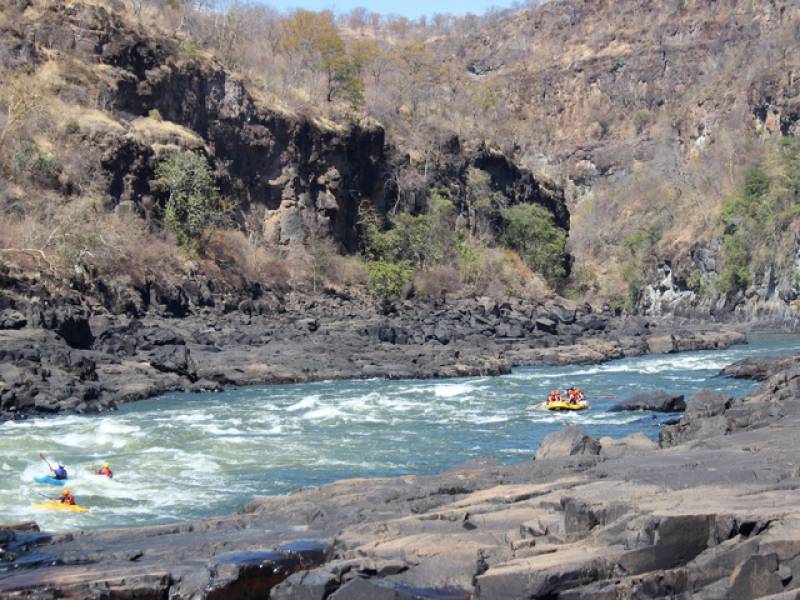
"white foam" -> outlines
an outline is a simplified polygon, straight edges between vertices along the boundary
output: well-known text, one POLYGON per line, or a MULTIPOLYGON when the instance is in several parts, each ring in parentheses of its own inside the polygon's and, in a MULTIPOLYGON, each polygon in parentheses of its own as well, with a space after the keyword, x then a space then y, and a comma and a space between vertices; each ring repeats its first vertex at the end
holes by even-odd
POLYGON ((449 398, 467 394, 475 390, 475 386, 468 384, 437 384, 432 388, 436 397, 445 398, 449 398))
POLYGON ((315 421, 321 421, 335 419, 341 419, 347 416, 335 406, 323 406, 321 407, 306 413, 302 416, 303 419, 315 421))
POLYGON ((140 432, 140 427, 126 424, 122 422, 116 421, 107 418, 102 421, 96 430, 98 434, 130 434, 140 432))
POLYGON ((509 417, 501 415, 491 415, 487 416, 475 416, 468 420, 476 424, 486 424, 502 422, 508 421, 509 417))
POLYGON ((316 407, 319 400, 319 396, 315 395, 311 395, 303 398, 303 399, 291 405, 285 409, 286 411, 293 412, 304 410, 316 407))
POLYGON ((176 421, 186 423, 190 423, 206 421, 214 419, 214 416, 208 413, 202 412, 190 412, 186 414, 179 414, 167 420, 176 421))

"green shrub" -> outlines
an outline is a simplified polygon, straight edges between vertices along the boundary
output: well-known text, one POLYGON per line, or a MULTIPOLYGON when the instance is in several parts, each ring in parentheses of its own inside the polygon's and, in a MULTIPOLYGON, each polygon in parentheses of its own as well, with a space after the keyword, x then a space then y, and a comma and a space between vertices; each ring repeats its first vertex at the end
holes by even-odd
POLYGON ((370 293, 384 304, 388 303, 391 299, 399 295, 404 285, 409 282, 415 270, 404 262, 395 263, 382 260, 376 261, 369 261, 366 263, 367 277, 367 283, 370 293))
POLYGON ((632 311, 638 303, 641 292, 641 288, 644 277, 648 259, 652 256, 655 246, 661 238, 661 231, 653 226, 638 230, 624 239, 623 247, 622 276, 628 287, 626 303, 626 307, 632 311))
POLYGON ((455 211, 452 203, 446 195, 440 192, 435 192, 431 195, 427 212, 416 215, 401 212, 390 220, 391 228, 384 230, 382 220, 373 207, 365 203, 360 207, 359 220, 362 242, 365 254, 370 259, 399 263, 405 262, 419 269, 426 268, 450 257, 455 258, 457 235, 455 228, 455 211))
POLYGON ((633 114, 633 119, 635 130, 637 134, 641 134, 647 126, 650 120, 650 115, 648 111, 644 109, 639 109, 633 114))
POLYGON ((457 262, 460 275, 463 282, 468 285, 475 285, 479 283, 484 279, 485 275, 483 267, 483 257, 485 248, 478 244, 471 244, 465 240, 460 240, 456 247, 458 258, 457 262))
POLYGON ((706 280, 703 277, 699 269, 694 269, 689 275, 686 280, 686 285, 688 289, 693 291, 701 297, 705 297, 708 292, 708 288, 706 280))
POLYGON ((786 243, 786 231, 797 216, 797 195, 793 182, 799 167, 796 150, 793 144, 780 143, 773 153, 770 161, 752 168, 747 174, 740 190, 725 200, 720 213, 721 222, 724 228, 721 247, 722 269, 715 282, 716 289, 720 294, 731 295, 744 290, 751 284, 754 267, 764 267, 768 265, 779 268, 794 256, 794 243, 786 243))
POLYGON ((185 248, 195 250, 199 247, 207 231, 211 227, 222 223, 226 214, 217 186, 207 160, 197 152, 175 152, 159 163, 156 170, 157 176, 163 179, 169 192, 169 196, 164 209, 164 220, 168 227, 176 234, 179 245, 185 248))
POLYGON ((14 156, 14 168, 17 175, 26 175, 33 181, 43 185, 54 185, 63 170, 63 165, 59 160, 41 149, 33 141, 23 141, 19 146, 14 156))
POLYGON ((745 290, 750 284, 750 264, 751 258, 750 243, 744 236, 737 234, 731 234, 724 237, 721 249, 724 260, 724 266, 715 283, 717 290, 722 294, 734 294, 739 291, 745 290))
POLYGON ((555 226, 551 213, 545 208, 537 204, 520 204, 499 211, 505 225, 502 240, 505 246, 517 252, 529 268, 543 275, 550 284, 557 284, 567 275, 566 268, 568 261, 566 232, 555 226))

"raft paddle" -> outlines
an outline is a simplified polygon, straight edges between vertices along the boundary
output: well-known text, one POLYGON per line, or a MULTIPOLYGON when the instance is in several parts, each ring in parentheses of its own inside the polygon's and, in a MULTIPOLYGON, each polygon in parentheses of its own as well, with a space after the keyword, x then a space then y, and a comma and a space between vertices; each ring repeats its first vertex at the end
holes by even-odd
POLYGON ((47 464, 51 471, 55 472, 55 468, 54 470, 53 468, 42 452, 40 452, 39 455, 40 459, 41 459, 47 464))

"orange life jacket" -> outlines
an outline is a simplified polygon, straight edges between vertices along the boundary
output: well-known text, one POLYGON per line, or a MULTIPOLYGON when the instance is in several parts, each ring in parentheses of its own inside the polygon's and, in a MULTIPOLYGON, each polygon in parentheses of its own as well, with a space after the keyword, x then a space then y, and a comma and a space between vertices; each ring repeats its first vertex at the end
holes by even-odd
POLYGON ((76 504, 74 496, 72 494, 68 494, 61 497, 60 501, 62 504, 69 505, 74 505, 76 504))

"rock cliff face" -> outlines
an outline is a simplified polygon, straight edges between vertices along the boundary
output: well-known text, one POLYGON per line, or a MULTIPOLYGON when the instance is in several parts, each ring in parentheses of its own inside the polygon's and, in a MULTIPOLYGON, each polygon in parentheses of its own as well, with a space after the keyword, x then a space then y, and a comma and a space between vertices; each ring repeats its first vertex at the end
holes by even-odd
POLYGON ((795 76, 800 66, 797 50, 800 9, 794 1, 754 2, 739 0, 721 3, 676 0, 667 2, 555 0, 499 16, 475 29, 458 48, 466 68, 481 85, 496 92, 504 101, 496 127, 507 123, 520 157, 555 176, 566 188, 572 216, 571 238, 577 259, 597 274, 601 294, 625 294, 621 265, 625 259, 624 238, 643 228, 657 228, 663 235, 653 253, 657 256, 640 309, 648 314, 672 312, 720 316, 733 310, 735 319, 776 318, 797 322, 792 305, 797 298, 796 269, 755 274, 753 288, 726 300, 688 288, 685 281, 696 268, 708 280, 719 271, 716 220, 722 199, 734 192, 747 169, 760 158, 767 141, 800 134, 800 80, 795 76))
MULTIPOLYGON (((159 156, 175 146, 204 152, 215 165, 223 192, 242 205, 241 223, 272 244, 304 243, 311 237, 330 238, 346 251, 356 251, 359 241, 355 225, 360 202, 368 202, 384 214, 393 209, 424 210, 429 190, 423 190, 415 203, 398 202, 397 173, 408 161, 385 139, 384 128, 372 121, 329 123, 274 108, 277 102, 253 98, 246 84, 210 58, 186 48, 187 43, 142 30, 109 8, 91 3, 51 3, 42 11, 3 9, 8 18, 0 30, 4 42, 18 57, 27 56, 24 66, 37 72, 57 61, 82 74, 80 83, 102 98, 103 116, 114 124, 86 139, 81 150, 100 164, 112 207, 122 204, 144 215, 154 214, 165 198, 153 173, 159 156)), ((464 191, 470 166, 486 171, 491 191, 502 195, 506 204, 540 203, 553 213, 557 226, 568 229, 569 217, 561 190, 541 181, 500 153, 484 147, 465 150, 456 139, 450 141, 444 158, 432 167, 435 184, 451 191, 457 209, 469 219, 469 206, 464 191)))
POLYGON ((760 322, 791 329, 796 328, 800 322, 796 303, 800 296, 800 245, 796 251, 796 258, 791 268, 779 270, 769 267, 755 274, 754 281, 746 290, 727 295, 715 291, 714 283, 719 274, 720 252, 720 243, 718 239, 708 243, 697 244, 687 253, 672 260, 663 260, 650 275, 650 283, 643 288, 637 309, 643 314, 652 316, 670 314, 698 318, 710 317, 721 320, 760 322))

